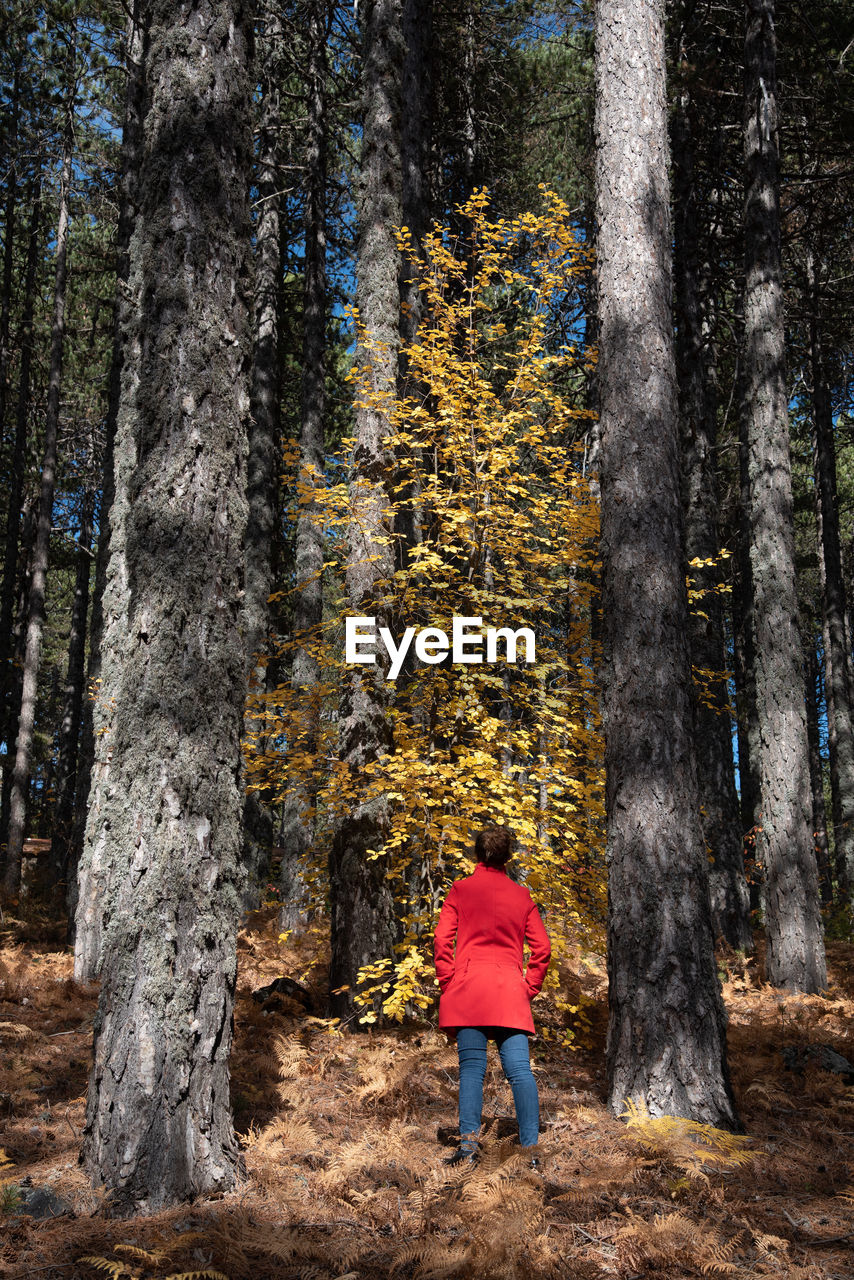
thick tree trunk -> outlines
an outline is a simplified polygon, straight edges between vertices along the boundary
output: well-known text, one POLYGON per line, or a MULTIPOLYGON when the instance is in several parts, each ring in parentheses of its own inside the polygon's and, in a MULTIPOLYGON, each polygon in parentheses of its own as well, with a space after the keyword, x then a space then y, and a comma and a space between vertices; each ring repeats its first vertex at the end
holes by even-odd
POLYGON ((749 920, 750 901, 744 872, 742 834, 735 784, 721 597, 716 589, 720 575, 720 542, 717 520, 716 431, 717 405, 713 381, 707 372, 709 344, 703 333, 698 234, 699 210, 696 202, 690 104, 684 92, 675 115, 673 134, 675 197, 675 289, 677 332, 676 356, 680 396, 683 502, 685 514, 685 550, 695 588, 703 593, 699 607, 689 613, 691 660, 702 673, 696 704, 695 736, 703 836, 711 859, 709 874, 713 932, 735 948, 747 950, 753 946, 749 920))
MULTIPOLYGON (((138 378, 140 347, 129 290, 130 242, 138 206, 144 108, 146 34, 138 0, 129 18, 126 39, 126 92, 122 142, 122 172, 116 254, 117 283, 115 301, 112 361, 106 421, 102 488, 87 680, 91 692, 115 686, 120 677, 128 603, 128 579, 124 559, 128 505, 127 488, 135 460, 129 447, 122 452, 120 475, 116 475, 115 440, 123 382, 127 404, 132 403, 134 379, 138 378)), ((107 888, 112 860, 106 804, 110 783, 112 706, 100 691, 85 701, 69 872, 69 934, 75 946, 75 977, 82 982, 96 979, 100 968, 103 912, 108 901, 107 888)))
POLYGON ((148 1211, 236 1183, 240 1158, 230 1116, 228 1060, 231 1041, 241 878, 243 800, 240 741, 246 682, 243 606, 249 359, 249 180, 251 153, 249 54, 251 17, 239 0, 189 0, 178 9, 168 0, 150 0, 145 79, 147 94, 137 221, 131 243, 130 283, 140 355, 124 369, 116 439, 116 497, 126 484, 123 546, 112 548, 109 576, 127 575, 123 662, 104 662, 104 696, 113 699, 111 776, 86 838, 98 839, 108 829, 113 862, 106 903, 101 990, 82 1156, 94 1179, 108 1186, 119 1210, 148 1211))
POLYGON ((714 961, 706 857, 699 820, 699 801, 692 738, 692 678, 687 642, 688 614, 682 542, 677 394, 671 323, 668 158, 664 72, 663 5, 659 0, 599 0, 596 10, 597 236, 600 338, 602 570, 605 643, 604 711, 609 877, 609 1024, 607 1054, 610 1110, 619 1115, 628 1100, 646 1105, 652 1114, 677 1114, 726 1128, 737 1124, 725 1059, 725 1021, 714 961))
MULTIPOLYGON (((369 0, 364 11, 363 93, 364 107, 357 266, 357 304, 372 350, 361 347, 356 356, 363 368, 368 364, 375 395, 391 398, 395 391, 399 344, 399 260, 394 229, 401 224, 400 96, 403 55, 400 0, 369 0)), ((383 800, 360 803, 340 821, 330 855, 330 902, 331 924, 330 1007, 333 1015, 346 1017, 352 1012, 359 968, 392 953, 395 936, 393 900, 386 882, 386 857, 369 859, 369 849, 382 850, 388 824, 383 800)), ((378 626, 391 623, 388 592, 395 566, 388 514, 394 459, 388 443, 389 427, 383 404, 357 408, 352 470, 346 584, 349 606, 354 614, 376 616, 378 626)), ((366 766, 392 748, 388 711, 393 684, 385 681, 385 650, 379 645, 375 664, 354 666, 345 672, 340 712, 340 754, 357 786, 366 766)))
POLYGON ((773 0, 747 0, 745 48, 745 407, 749 448, 750 512, 757 706, 759 716, 762 817, 757 846, 765 872, 764 898, 767 941, 767 977, 772 984, 795 991, 818 992, 827 984, 815 854, 812 836, 808 754, 795 577, 793 517, 781 281, 776 96, 776 58, 773 0))
MULTIPOLYGON (((309 17, 307 81, 308 126, 305 165, 305 249, 299 478, 299 507, 296 530, 296 568, 297 588, 294 601, 293 633, 298 645, 294 652, 290 681, 300 693, 305 720, 300 750, 311 756, 316 752, 320 728, 319 666, 312 643, 322 620, 323 601, 322 572, 324 553, 323 525, 315 495, 324 484, 326 399, 326 174, 327 158, 326 79, 326 1, 313 0, 309 17)), ((311 777, 306 784, 296 782, 286 802, 281 834, 282 859, 280 877, 281 899, 280 928, 290 929, 304 923, 306 891, 303 876, 304 861, 313 841, 315 827, 313 815, 319 778, 311 777)))
POLYGON ((824 364, 821 327, 819 290, 814 263, 810 259, 810 354, 812 382, 814 477, 820 551, 824 617, 828 640, 827 657, 828 716, 832 723, 836 762, 837 794, 834 807, 838 812, 838 821, 834 820, 834 844, 841 900, 851 902, 854 891, 854 733, 849 676, 849 649, 846 631, 846 597, 840 545, 835 446, 831 402, 824 364))
POLYGON ((30 762, 34 729, 38 678, 45 613, 45 590, 50 547, 56 468, 65 321, 70 184, 72 175, 75 47, 72 39, 69 55, 68 97, 59 190, 59 208, 56 237, 55 274, 44 444, 39 511, 33 560, 20 709, 10 799, 7 857, 3 883, 7 892, 14 893, 19 889, 28 797, 30 762))
POLYGON ((823 906, 830 906, 833 899, 833 890, 830 866, 823 770, 820 742, 817 687, 819 676, 815 645, 811 644, 808 648, 806 668, 806 708, 808 741, 810 757, 810 778, 812 802, 812 821, 821 896, 823 906))
POLYGON ((86 643, 95 495, 91 490, 84 495, 75 565, 75 585, 68 650, 68 660, 62 719, 60 724, 52 838, 52 859, 57 880, 64 878, 67 870, 71 821, 73 816, 78 754, 86 672, 86 643))

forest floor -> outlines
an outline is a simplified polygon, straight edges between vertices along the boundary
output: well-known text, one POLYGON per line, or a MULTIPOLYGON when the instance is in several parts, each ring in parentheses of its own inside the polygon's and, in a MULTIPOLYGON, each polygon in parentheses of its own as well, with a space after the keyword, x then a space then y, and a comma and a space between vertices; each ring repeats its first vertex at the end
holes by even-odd
POLYGON ((732 1276, 808 1280, 851 1280, 854 1274, 854 1082, 821 1068, 800 1051, 823 1044, 854 1060, 854 945, 829 944, 830 989, 825 997, 784 996, 762 982, 761 958, 720 960, 729 1019, 729 1066, 748 1141, 730 1150, 676 1122, 617 1122, 605 1110, 604 1046, 607 986, 601 958, 580 956, 561 972, 561 996, 573 1013, 546 997, 536 1003, 538 1023, 554 1037, 533 1044, 542 1108, 541 1172, 532 1171, 516 1146, 512 1100, 492 1047, 485 1099, 485 1143, 480 1167, 461 1174, 442 1165, 455 1144, 456 1051, 431 1023, 342 1035, 286 995, 255 1001, 251 993, 283 974, 304 984, 320 1003, 326 975, 320 930, 278 943, 272 911, 256 914, 242 930, 232 1078, 235 1115, 247 1178, 234 1192, 151 1217, 117 1220, 77 1165, 97 991, 73 982, 71 956, 35 922, 23 926, 7 919, 0 936, 0 1143, 12 1163, 0 1172, 0 1277, 16 1280, 94 1280, 107 1274, 148 1279, 215 1271, 232 1280, 358 1280, 457 1277, 496 1280, 642 1280, 732 1276), (575 1027, 575 1048, 560 1045, 566 1026, 575 1027), (59 1217, 31 1217, 39 1204, 59 1217))

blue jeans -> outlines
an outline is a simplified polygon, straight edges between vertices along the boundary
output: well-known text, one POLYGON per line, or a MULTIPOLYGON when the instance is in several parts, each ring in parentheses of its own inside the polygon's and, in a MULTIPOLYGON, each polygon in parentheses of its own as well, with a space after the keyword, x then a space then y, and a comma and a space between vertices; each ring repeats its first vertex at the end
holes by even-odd
POLYGON ((502 1027, 489 1028, 463 1027, 457 1033, 460 1083, 459 1090, 459 1129, 462 1140, 480 1131, 483 1096, 483 1089, 487 1060, 487 1040, 494 1039, 497 1044, 505 1076, 511 1087, 519 1130, 519 1139, 522 1146, 532 1146, 538 1142, 539 1126, 539 1106, 537 1085, 530 1067, 528 1036, 524 1032, 502 1027))

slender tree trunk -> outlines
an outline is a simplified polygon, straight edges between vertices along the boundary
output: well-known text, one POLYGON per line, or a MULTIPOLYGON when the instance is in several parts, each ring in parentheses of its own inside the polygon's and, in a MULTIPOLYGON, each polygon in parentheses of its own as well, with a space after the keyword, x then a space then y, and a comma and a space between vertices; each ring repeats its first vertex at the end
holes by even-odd
POLYGON ((130 243, 138 209, 144 102, 147 15, 135 0, 126 34, 126 92, 122 142, 122 176, 117 234, 117 271, 112 358, 105 435, 102 488, 87 678, 90 695, 85 704, 69 872, 69 934, 75 948, 75 977, 81 981, 94 981, 100 969, 103 918, 111 865, 111 847, 106 816, 112 753, 112 707, 102 688, 115 686, 120 677, 128 603, 128 574, 124 563, 129 482, 135 460, 129 446, 123 450, 119 475, 115 464, 115 442, 122 387, 126 383, 127 404, 132 403, 141 352, 129 290, 130 243))
MULTIPOLYGON (((261 91, 256 181, 259 205, 255 234, 255 306, 248 472, 248 519, 246 535, 246 590, 247 652, 250 708, 245 731, 261 743, 265 733, 265 717, 262 706, 252 700, 266 691, 272 654, 270 643, 271 617, 269 598, 273 585, 279 518, 278 479, 281 463, 279 308, 281 289, 280 220, 281 209, 280 178, 277 163, 280 152, 279 135, 282 125, 278 84, 281 74, 282 28, 275 3, 262 6, 263 30, 257 38, 261 91)), ((244 828, 244 854, 247 871, 246 908, 259 904, 261 879, 268 864, 273 837, 273 818, 259 793, 251 790, 246 797, 244 828)))
MULTIPOLYGON (((300 750, 308 756, 316 756, 320 727, 319 666, 312 643, 322 620, 323 601, 322 572, 324 553, 324 533, 316 495, 324 484, 326 399, 326 181, 327 147, 326 90, 326 0, 313 0, 309 16, 307 84, 308 123, 306 161, 305 247, 299 481, 299 508, 296 531, 296 580, 293 629, 298 646, 294 652, 291 681, 300 694, 305 720, 300 750)), ((319 779, 315 773, 305 782, 296 782, 287 799, 281 833, 282 860, 280 878, 281 895, 280 928, 289 929, 304 923, 306 891, 301 870, 314 838, 315 825, 313 815, 319 779)))
POLYGON ((646 1105, 653 1115, 673 1114, 724 1127, 737 1125, 725 1058, 725 1021, 714 961, 706 857, 699 820, 699 800, 692 738, 693 712, 681 512, 677 392, 672 333, 663 2, 657 0, 598 0, 596 11, 596 140, 600 341, 602 578, 605 639, 604 713, 609 873, 609 1023, 607 1053, 610 1109, 619 1115, 628 1100, 646 1105))
POLYGON ((832 902, 833 896, 832 879, 830 867, 823 769, 820 745, 817 684, 820 677, 814 643, 808 649, 806 668, 806 709, 808 740, 810 759, 810 774, 813 830, 822 904, 828 907, 832 902))
POLYGON ((827 984, 815 854, 812 837, 808 755, 795 578, 793 515, 781 283, 774 15, 774 0, 747 0, 745 48, 745 404, 749 447, 750 511, 757 702, 760 728, 761 826, 757 845, 765 871, 765 909, 768 981, 793 991, 818 992, 827 984))
POLYGON ((834 822, 834 842, 840 892, 843 901, 850 902, 854 891, 854 737, 848 663, 848 642, 846 634, 846 594, 842 567, 837 490, 835 445, 830 395, 824 364, 821 325, 819 289, 815 264, 811 256, 808 267, 810 278, 810 355, 812 379, 814 477, 822 575, 823 609, 828 640, 827 686, 831 694, 827 704, 835 741, 839 820, 834 822))
MULTIPOLYGON (((9 344, 11 303, 14 260, 14 236, 16 216, 17 188, 17 162, 13 155, 7 173, 2 281, 0 297, 0 441, 5 440, 6 411, 9 388, 9 370, 10 348, 9 344)), ((19 69, 17 65, 14 72, 10 118, 10 135, 14 147, 19 125, 19 69)))
POLYGON ((38 263, 41 213, 40 186, 36 185, 29 228, 21 330, 21 348, 15 434, 9 489, 2 590, 0 605, 0 677, 2 685, 0 740, 6 742, 8 759, 13 738, 13 690, 16 684, 10 667, 13 645, 13 627, 18 580, 19 550, 19 536, 23 507, 33 346, 33 328, 36 273, 38 263))
POLYGON ((696 702, 695 746, 697 758, 703 836, 711 859, 709 874, 713 932, 737 949, 751 949, 752 941, 749 919, 750 902, 744 872, 742 834, 735 786, 722 608, 717 587, 720 575, 720 541, 717 522, 718 500, 715 458, 717 405, 707 368, 708 343, 704 341, 699 263, 698 226, 700 215, 695 194, 691 107, 686 90, 677 107, 673 131, 675 190, 675 286, 677 329, 676 355, 680 397, 683 501, 685 513, 685 548, 695 588, 703 593, 699 607, 689 614, 689 641, 693 667, 703 672, 696 702))
MULTIPOLYGON (((363 88, 364 104, 356 294, 358 309, 373 349, 356 352, 361 366, 369 365, 375 394, 391 399, 395 391, 399 344, 399 260, 394 229, 401 224, 400 96, 403 55, 400 0, 368 0, 364 12, 363 88)), ((333 1015, 346 1017, 352 1012, 359 968, 392 953, 395 936, 393 901, 386 879, 386 857, 369 858, 369 850, 382 850, 389 825, 384 800, 358 803, 339 823, 330 855, 330 902, 331 924, 330 1005, 333 1015)), ((357 408, 352 469, 346 586, 349 605, 354 614, 376 616, 378 626, 391 623, 387 591, 394 574, 394 554, 388 514, 394 459, 388 442, 389 426, 383 404, 357 408)), ((385 651, 379 645, 375 664, 354 666, 345 672, 340 712, 340 755, 355 786, 364 786, 365 767, 393 748, 388 712, 393 685, 385 680, 385 651)))
POLYGON ((39 513, 34 552, 20 710, 10 799, 7 857, 3 887, 12 895, 19 890, 23 848, 42 636, 45 617, 45 590, 50 547, 56 468, 65 321, 70 186, 72 169, 75 80, 75 44, 72 38, 69 55, 66 116, 60 177, 52 324, 39 513))
POLYGON ((90 489, 84 496, 76 558, 75 585, 68 650, 68 661, 62 719, 60 725, 57 770, 55 788, 56 799, 52 832, 52 859, 57 879, 62 879, 66 873, 71 822, 73 816, 78 754, 86 672, 86 644, 95 494, 90 489))
POLYGON ((240 1161, 230 1113, 228 1059, 231 1041, 241 883, 243 798, 240 741, 246 685, 243 603, 249 380, 249 186, 251 155, 250 14, 238 0, 189 0, 179 9, 166 0, 149 0, 144 135, 129 284, 141 357, 125 362, 116 436, 116 489, 127 483, 123 546, 113 545, 109 573, 128 577, 123 663, 104 663, 104 695, 112 700, 110 785, 99 796, 104 812, 90 822, 89 839, 108 827, 113 859, 106 895, 102 979, 82 1157, 93 1178, 109 1187, 118 1210, 143 1213, 236 1183, 240 1161))

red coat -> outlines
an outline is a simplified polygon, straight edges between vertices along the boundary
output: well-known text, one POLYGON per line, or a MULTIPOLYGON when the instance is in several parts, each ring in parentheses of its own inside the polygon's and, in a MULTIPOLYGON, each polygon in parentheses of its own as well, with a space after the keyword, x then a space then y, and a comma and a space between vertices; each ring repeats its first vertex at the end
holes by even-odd
POLYGON ((434 952, 437 975, 441 990, 439 1026, 449 1030, 466 1026, 483 1027, 509 1027, 533 1033, 534 1027, 529 1001, 541 990, 551 954, 550 941, 529 891, 509 878, 504 870, 479 863, 474 874, 453 884, 445 900, 435 929, 434 952), (530 951, 527 971, 523 973, 523 943, 527 941, 530 951))

